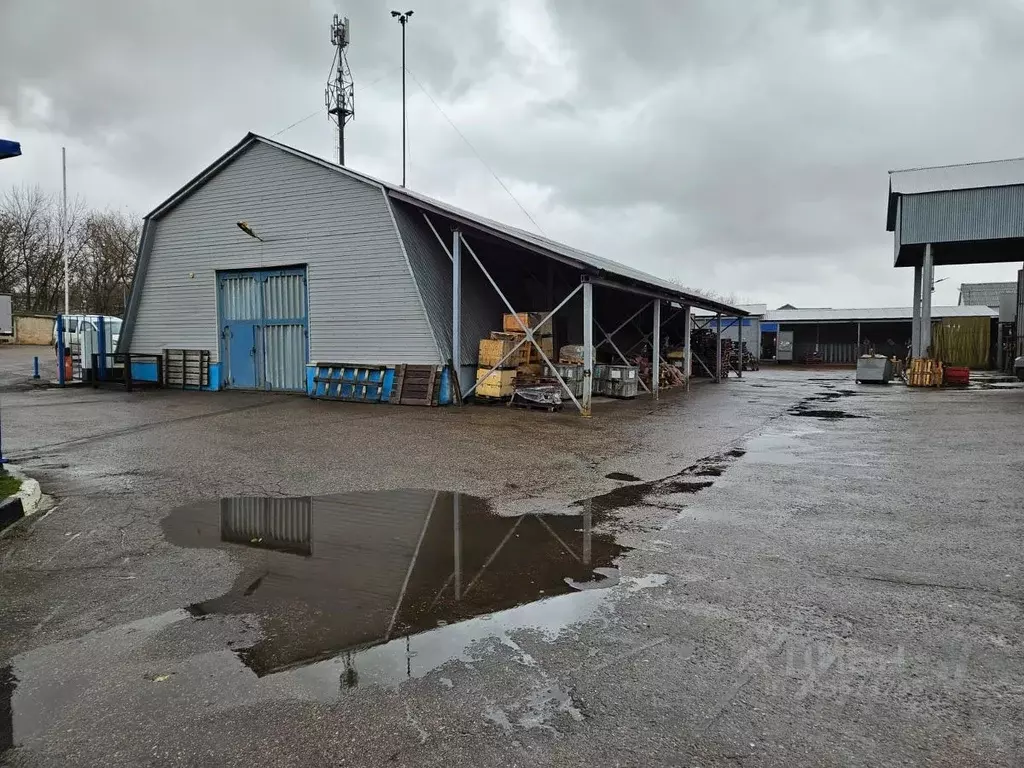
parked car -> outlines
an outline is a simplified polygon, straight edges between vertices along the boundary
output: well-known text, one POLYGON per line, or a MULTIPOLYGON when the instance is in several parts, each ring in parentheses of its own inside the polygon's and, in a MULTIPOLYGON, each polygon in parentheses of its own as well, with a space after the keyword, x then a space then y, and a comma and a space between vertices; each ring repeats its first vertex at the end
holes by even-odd
MULTIPOLYGON (((74 345, 80 345, 83 334, 98 331, 99 317, 103 318, 105 328, 109 330, 111 341, 111 353, 115 349, 118 341, 122 323, 121 318, 103 315, 81 314, 69 314, 64 317, 64 346, 69 349, 74 345)), ((55 349, 57 345, 57 325, 55 320, 52 341, 55 349)))
POLYGON ((1024 356, 1020 356, 1015 359, 1014 366, 1014 370, 1015 374, 1020 381, 1024 381, 1024 356))

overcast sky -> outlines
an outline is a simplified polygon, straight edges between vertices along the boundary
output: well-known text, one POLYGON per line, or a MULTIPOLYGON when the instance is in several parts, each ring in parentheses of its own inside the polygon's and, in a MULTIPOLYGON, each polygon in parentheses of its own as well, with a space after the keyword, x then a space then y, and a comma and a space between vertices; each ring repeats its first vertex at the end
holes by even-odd
MULTIPOLYGON (((888 169, 1024 156, 1024 0, 678 0, 490 0, 408 0, 415 12, 408 27, 409 187, 518 226, 535 228, 487 169, 493 168, 547 235, 685 284, 776 306, 907 306, 910 302, 912 271, 892 269, 892 236, 884 231, 888 169), (421 88, 420 82, 476 150, 470 148, 421 88)), ((0 0, 0 136, 22 141, 24 157, 0 162, 0 190, 19 183, 60 190, 60 146, 69 148, 69 190, 92 205, 146 213, 250 130, 269 136, 320 110, 275 138, 322 157, 335 157, 335 138, 321 103, 332 56, 328 27, 335 11, 352 19, 350 63, 356 84, 356 118, 347 131, 348 165, 388 180, 401 181, 400 29, 383 0, 90 0, 0 0)), ((1015 279, 1014 265, 937 268, 936 304, 956 303, 960 282, 1015 279)))

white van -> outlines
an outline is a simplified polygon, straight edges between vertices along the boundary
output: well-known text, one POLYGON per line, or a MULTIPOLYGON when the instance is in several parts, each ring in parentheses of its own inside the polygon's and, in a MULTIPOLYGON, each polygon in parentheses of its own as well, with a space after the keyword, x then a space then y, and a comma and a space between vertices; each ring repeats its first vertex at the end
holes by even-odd
MULTIPOLYGON (((96 333, 99 325, 98 320, 102 316, 105 328, 110 335, 111 345, 109 352, 113 352, 117 345, 122 323, 122 319, 113 316, 82 314, 72 314, 64 316, 64 344, 66 348, 80 347, 83 333, 96 333)), ((55 320, 52 340, 55 349, 57 345, 57 325, 55 320)))

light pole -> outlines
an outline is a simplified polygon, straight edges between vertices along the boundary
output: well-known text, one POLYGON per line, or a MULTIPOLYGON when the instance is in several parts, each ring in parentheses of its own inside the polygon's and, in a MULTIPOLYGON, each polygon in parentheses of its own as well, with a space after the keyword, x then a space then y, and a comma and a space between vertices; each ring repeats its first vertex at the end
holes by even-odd
POLYGON ((413 14, 412 10, 401 12, 392 10, 391 15, 398 20, 402 28, 402 186, 406 187, 406 128, 407 124, 406 113, 406 26, 409 19, 413 14))

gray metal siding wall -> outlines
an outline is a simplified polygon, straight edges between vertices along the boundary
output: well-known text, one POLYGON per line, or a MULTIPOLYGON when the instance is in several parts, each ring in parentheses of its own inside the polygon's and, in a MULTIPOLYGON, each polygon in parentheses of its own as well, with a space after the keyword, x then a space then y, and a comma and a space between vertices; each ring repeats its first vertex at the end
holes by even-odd
POLYGON ((898 197, 896 203, 896 212, 894 230, 894 263, 898 260, 902 241, 902 197, 898 197))
POLYGON ((307 264, 310 361, 376 364, 438 364, 438 353, 381 189, 261 143, 256 143, 160 219, 152 222, 153 241, 131 342, 131 352, 152 353, 170 347, 209 349, 214 361, 219 359, 216 271, 307 264), (250 239, 234 225, 245 220, 266 242, 250 239))
MULTIPOLYGON (((395 219, 438 344, 446 361, 450 357, 452 333, 452 268, 451 261, 424 220, 420 213, 398 202, 392 202, 395 219)), ((505 307, 468 252, 463 248, 462 317, 462 366, 476 366, 479 340, 488 337, 491 330, 500 330, 505 307)), ((436 221, 440 237, 451 237, 450 231, 443 230, 436 221)))
POLYGON ((1024 186, 1005 187, 949 191, 901 196, 901 210, 897 214, 896 244, 915 244, 1024 237, 1024 186))
POLYGON ((1024 270, 1019 270, 1018 275, 1017 304, 1016 321, 1017 343, 1017 356, 1024 356, 1024 270))

